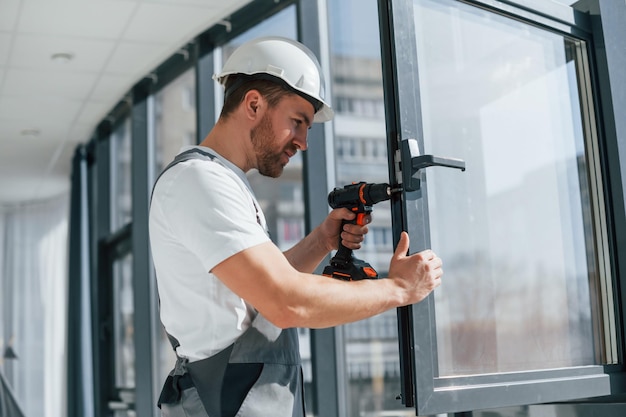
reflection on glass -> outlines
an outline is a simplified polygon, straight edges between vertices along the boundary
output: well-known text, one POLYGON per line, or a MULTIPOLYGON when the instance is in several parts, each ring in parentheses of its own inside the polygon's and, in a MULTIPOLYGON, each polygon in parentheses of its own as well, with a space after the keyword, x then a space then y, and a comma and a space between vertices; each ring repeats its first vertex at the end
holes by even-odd
POLYGON ((595 364, 591 319, 590 280, 595 272, 587 178, 587 163, 576 78, 575 42, 561 36, 454 1, 414 0, 425 152, 465 159, 468 171, 437 169, 428 172, 428 198, 432 246, 445 262, 444 285, 436 291, 437 351, 440 376, 554 368, 595 364))
MULTIPOLYGON (((182 147, 197 144, 196 131, 195 72, 193 68, 183 73, 167 85, 154 96, 154 107, 155 169, 156 177, 173 159, 180 151, 182 147)), ((159 389, 176 362, 176 356, 163 327, 158 325, 157 368, 156 372, 159 389)))
MULTIPOLYGON (((303 166, 300 152, 290 159, 280 178, 267 178, 262 176, 255 170, 248 172, 247 177, 264 212, 272 241, 282 250, 287 250, 303 238, 305 234, 302 171, 303 166)), ((235 49, 246 41, 264 36, 280 36, 297 40, 296 6, 290 6, 281 11, 233 39, 222 47, 222 61, 225 62, 235 49)), ((308 329, 299 329, 300 353, 302 360, 306 407, 309 413, 313 409, 311 384, 312 378, 310 343, 310 334, 308 329)), ((223 103, 219 102, 216 106, 218 115, 223 103)), ((215 71, 220 72, 221 65, 215 71)))
POLYGON ((112 133, 111 141, 111 231, 115 231, 130 222, 132 218, 131 173, 131 126, 130 119, 126 118, 112 133))
MULTIPOLYGON (((247 176, 265 215, 272 240, 283 250, 288 249, 296 242, 304 237, 304 208, 302 178, 302 159, 300 154, 296 154, 285 168, 281 177, 275 179, 263 177, 255 170, 249 172, 247 176)), ((222 62, 226 61, 237 47, 249 40, 264 36, 280 36, 293 39, 297 39, 295 6, 290 6, 230 41, 222 47, 222 62)), ((221 110, 222 103, 215 107, 221 110)), ((217 68, 215 72, 219 72, 221 68, 217 68)))
POLYGON ((114 319, 115 372, 115 383, 117 388, 135 388, 135 351, 133 337, 134 328, 133 323, 134 311, 132 281, 132 253, 114 261, 113 268, 114 319))
POLYGON ((157 93, 154 97, 154 115, 155 127, 154 131, 155 143, 155 171, 157 175, 168 165, 179 152, 181 147, 196 144, 196 133, 195 72, 193 68, 186 71, 157 93))
MULTIPOLYGON (((334 135, 337 187, 360 181, 383 183, 389 182, 381 63, 378 27, 377 4, 376 0, 330 0, 329 4, 330 34, 333 102, 336 115, 334 122, 334 135)), ((396 312, 392 310, 370 319, 342 326, 344 332, 346 369, 348 384, 348 416, 376 416, 391 412, 395 415, 413 415, 395 398, 401 391, 396 312)), ((393 251, 390 208, 389 201, 374 205, 373 218, 363 246, 355 255, 371 264, 384 277, 393 251)))

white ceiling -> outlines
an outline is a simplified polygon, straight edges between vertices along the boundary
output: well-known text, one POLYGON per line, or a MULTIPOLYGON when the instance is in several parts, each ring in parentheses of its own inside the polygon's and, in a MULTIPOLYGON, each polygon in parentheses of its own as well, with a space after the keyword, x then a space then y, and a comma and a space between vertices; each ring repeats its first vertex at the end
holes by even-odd
POLYGON ((76 145, 87 141, 96 126, 133 85, 195 36, 252 0, 0 0, 0 204, 11 204, 44 199, 68 192, 70 183, 70 165, 76 145), (73 58, 67 62, 53 61, 52 55, 69 53, 73 58))

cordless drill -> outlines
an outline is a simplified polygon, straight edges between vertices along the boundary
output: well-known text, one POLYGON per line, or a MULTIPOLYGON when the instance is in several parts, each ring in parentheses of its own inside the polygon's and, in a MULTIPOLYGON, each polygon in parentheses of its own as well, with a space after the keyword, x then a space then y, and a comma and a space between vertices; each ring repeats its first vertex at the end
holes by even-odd
MULTIPOLYGON (((377 184, 359 182, 335 189, 328 194, 328 203, 333 208, 347 208, 357 215, 353 221, 342 221, 341 231, 346 223, 364 225, 365 216, 372 212, 372 206, 376 203, 390 199, 393 193, 400 189, 392 189, 390 185, 385 183, 377 184)), ((342 244, 340 235, 338 250, 323 271, 323 275, 343 280, 378 279, 378 273, 370 264, 353 256, 353 251, 342 244)))

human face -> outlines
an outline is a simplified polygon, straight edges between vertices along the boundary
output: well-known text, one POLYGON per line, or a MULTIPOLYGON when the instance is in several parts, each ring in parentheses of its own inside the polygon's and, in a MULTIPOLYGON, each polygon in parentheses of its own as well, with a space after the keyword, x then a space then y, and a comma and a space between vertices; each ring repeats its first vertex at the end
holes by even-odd
POLYGON ((261 175, 276 178, 280 176, 291 157, 295 155, 299 149, 306 150, 307 146, 306 139, 313 115, 313 106, 302 98, 296 95, 287 95, 274 107, 265 112, 258 124, 251 130, 251 142, 257 158, 257 169, 261 175))

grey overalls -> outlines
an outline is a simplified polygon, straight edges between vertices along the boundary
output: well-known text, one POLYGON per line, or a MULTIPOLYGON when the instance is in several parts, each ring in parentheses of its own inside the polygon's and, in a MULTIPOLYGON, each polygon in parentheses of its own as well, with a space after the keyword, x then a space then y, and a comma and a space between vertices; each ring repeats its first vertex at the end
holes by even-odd
MULTIPOLYGON (((302 373, 297 330, 293 328, 282 330, 269 322, 259 313, 253 320, 251 326, 231 345, 212 357, 191 363, 185 358, 177 357, 175 368, 170 373, 163 387, 158 404, 164 417, 281 417, 285 416, 305 417, 302 373)), ((213 160, 217 157, 196 147, 180 154, 165 168, 163 172, 176 164, 189 159, 213 160)), ((174 350, 178 345, 178 341, 170 336, 174 350)))

